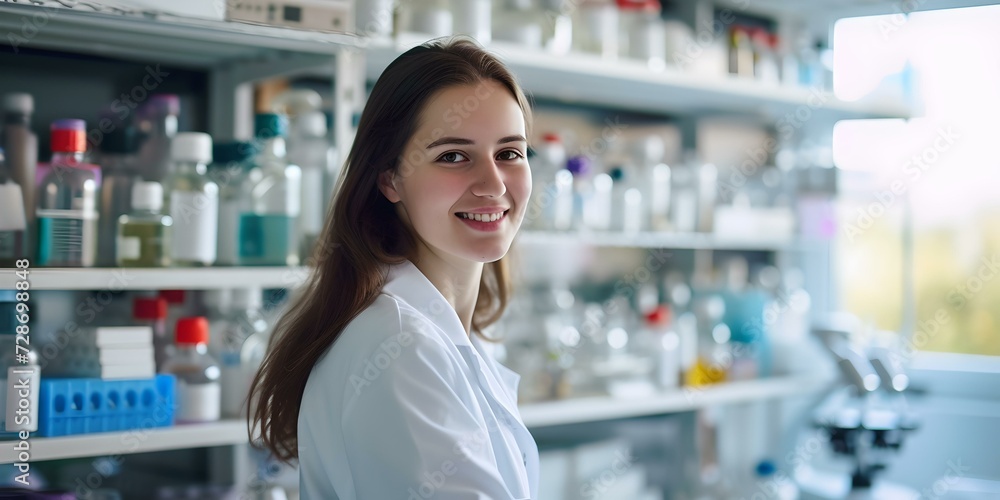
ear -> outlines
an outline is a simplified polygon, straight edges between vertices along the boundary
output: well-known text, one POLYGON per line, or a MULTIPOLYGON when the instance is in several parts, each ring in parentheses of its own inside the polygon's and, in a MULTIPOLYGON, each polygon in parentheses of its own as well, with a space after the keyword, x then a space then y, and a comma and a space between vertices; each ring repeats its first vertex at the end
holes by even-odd
POLYGON ((398 203, 401 199, 394 185, 395 172, 391 170, 387 170, 380 173, 377 180, 378 188, 390 203, 398 203))

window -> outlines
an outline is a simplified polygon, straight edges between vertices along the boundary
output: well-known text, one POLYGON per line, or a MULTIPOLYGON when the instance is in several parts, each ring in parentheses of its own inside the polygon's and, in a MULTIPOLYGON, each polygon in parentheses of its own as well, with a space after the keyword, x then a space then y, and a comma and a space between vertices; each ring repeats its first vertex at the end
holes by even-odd
POLYGON ((837 272, 841 308, 856 313, 875 328, 905 332, 915 349, 974 354, 1000 355, 1000 30, 1000 5, 841 20, 834 29, 835 92, 843 100, 872 99, 911 99, 920 119, 843 121, 834 128, 833 146, 834 162, 844 173, 839 208, 841 230, 837 238, 837 272))

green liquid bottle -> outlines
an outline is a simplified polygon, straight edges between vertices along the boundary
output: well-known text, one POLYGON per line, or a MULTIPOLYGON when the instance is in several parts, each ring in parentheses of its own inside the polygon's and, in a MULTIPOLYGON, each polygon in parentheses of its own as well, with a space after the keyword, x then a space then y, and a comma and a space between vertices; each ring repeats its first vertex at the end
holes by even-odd
POLYGON ((239 243, 240 264, 252 266, 294 266, 300 263, 297 223, 301 206, 301 169, 295 165, 288 164, 285 158, 285 136, 288 122, 283 116, 275 114, 259 114, 256 118, 257 139, 262 143, 261 151, 254 162, 255 166, 246 176, 244 195, 244 208, 240 214, 239 243))
POLYGON ((124 267, 168 267, 171 262, 169 245, 173 222, 172 217, 160 213, 163 202, 163 188, 158 182, 137 182, 132 189, 132 200, 133 212, 119 217, 117 232, 117 265, 124 267))

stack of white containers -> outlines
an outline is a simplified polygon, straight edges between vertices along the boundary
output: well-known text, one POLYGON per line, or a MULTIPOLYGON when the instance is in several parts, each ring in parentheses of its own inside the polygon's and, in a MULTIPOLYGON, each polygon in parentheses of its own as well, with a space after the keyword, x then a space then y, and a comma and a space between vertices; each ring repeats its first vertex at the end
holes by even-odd
POLYGON ((155 366, 152 329, 144 326, 123 326, 119 327, 101 327, 82 329, 72 334, 66 334, 69 340, 43 368, 44 376, 101 378, 106 380, 151 378, 155 376, 155 366))

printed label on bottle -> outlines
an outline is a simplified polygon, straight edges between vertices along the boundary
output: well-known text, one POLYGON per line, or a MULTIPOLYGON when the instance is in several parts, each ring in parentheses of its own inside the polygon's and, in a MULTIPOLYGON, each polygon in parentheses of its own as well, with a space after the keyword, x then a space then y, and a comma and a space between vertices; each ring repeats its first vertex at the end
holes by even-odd
POLYGON ((177 261, 192 261, 210 264, 216 261, 218 214, 218 197, 199 192, 172 191, 170 199, 170 215, 173 220, 173 235, 171 247, 171 257, 177 261))
POLYGON ((178 405, 175 419, 179 422, 203 422, 216 421, 220 419, 221 390, 219 382, 213 382, 201 384, 190 384, 178 378, 177 383, 177 397, 178 405))
POLYGON ((66 210, 45 210, 39 209, 37 213, 38 217, 38 237, 39 259, 38 265, 43 266, 59 265, 74 266, 93 266, 96 253, 97 220, 92 218, 85 219, 82 211, 66 210))
POLYGON ((139 237, 119 237, 117 240, 117 255, 119 260, 138 260, 141 256, 141 241, 139 237))
POLYGON ((6 374, 7 378, 2 385, 3 389, 6 393, 3 399, 6 403, 4 429, 8 432, 28 431, 33 432, 37 430, 38 422, 38 399, 40 380, 40 367, 31 365, 15 365, 8 368, 6 374))

